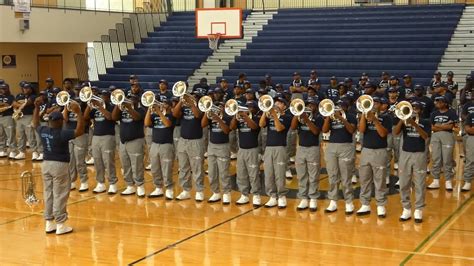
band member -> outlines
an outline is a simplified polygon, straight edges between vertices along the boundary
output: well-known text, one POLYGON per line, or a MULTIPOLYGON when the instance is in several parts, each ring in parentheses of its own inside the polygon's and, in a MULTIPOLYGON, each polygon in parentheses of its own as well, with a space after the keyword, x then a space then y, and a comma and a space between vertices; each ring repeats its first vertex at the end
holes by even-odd
POLYGON ((227 80, 223 78, 223 79, 220 80, 219 87, 223 92, 224 93, 223 102, 225 102, 230 99, 233 99, 234 97, 234 90, 229 84, 227 80))
POLYGON ((0 157, 8 157, 12 159, 15 157, 16 140, 15 139, 15 127, 14 122, 12 116, 13 112, 13 108, 12 106, 15 98, 10 92, 8 84, 4 83, 0 85, 0 157))
POLYGON ((442 79, 441 81, 442 76, 441 72, 437 71, 434 74, 434 75, 429 87, 429 93, 432 94, 433 94, 435 87, 436 87, 442 83, 442 79))
POLYGON ((452 71, 448 71, 446 75, 446 79, 445 83, 447 87, 447 91, 453 99, 457 97, 456 96, 458 89, 458 84, 457 82, 453 80, 454 74, 452 71))
POLYGON ((325 150, 325 155, 326 167, 329 179, 330 187, 328 193, 329 205, 324 212, 333 212, 337 210, 338 191, 339 183, 341 183, 343 190, 343 194, 345 202, 345 210, 346 214, 352 214, 354 210, 353 198, 354 200, 353 189, 351 182, 351 176, 353 172, 355 161, 355 147, 353 143, 353 135, 356 131, 357 121, 356 116, 352 113, 348 111, 348 101, 342 101, 338 104, 343 111, 336 111, 333 117, 329 116, 324 118, 322 132, 331 132, 327 146, 325 150), (344 111, 345 117, 342 114, 344 111))
POLYGON ((386 214, 385 206, 387 203, 387 187, 385 183, 387 173, 386 169, 387 157, 387 141, 388 129, 392 127, 392 122, 390 117, 385 115, 379 115, 381 105, 379 97, 374 97, 374 111, 370 111, 366 114, 361 115, 359 123, 359 132, 364 135, 363 147, 360 158, 360 163, 359 174, 361 187, 360 198, 362 205, 356 215, 361 215, 370 214, 370 202, 372 191, 372 184, 375 184, 375 196, 377 207, 377 215, 381 218, 385 218, 386 214))
MULTIPOLYGON (((393 131, 393 127, 388 137, 388 167, 390 167, 391 161, 393 156, 393 163, 394 161, 393 168, 397 171, 399 166, 398 164, 400 151, 400 144, 401 138, 399 133, 397 134, 393 131), (391 154, 393 150, 393 155, 391 154)), ((399 89, 395 87, 389 87, 388 92, 388 110, 387 115, 390 115, 392 118, 393 125, 396 126, 399 120, 394 113, 395 107, 401 100, 399 89)))
POLYGON ((237 205, 241 205, 249 203, 249 194, 252 194, 252 202, 254 207, 261 206, 260 190, 261 186, 259 172, 259 164, 260 166, 258 140, 260 127, 259 129, 258 123, 260 118, 257 114, 258 110, 258 105, 254 100, 245 102, 249 112, 239 112, 232 120, 230 126, 232 130, 238 129, 239 148, 237 157, 236 178, 238 188, 241 193, 240 197, 236 202, 237 205))
POLYGON ((32 85, 28 83, 24 83, 22 87, 22 93, 18 94, 15 99, 13 103, 14 112, 13 116, 15 120, 15 113, 22 113, 24 116, 16 118, 16 133, 19 137, 18 144, 18 152, 14 158, 14 159, 18 160, 25 159, 26 144, 27 140, 32 150, 36 150, 36 141, 34 133, 31 126, 32 116, 34 108, 34 101, 36 97, 33 91, 32 85))
POLYGON ((230 153, 229 138, 231 117, 224 115, 223 106, 219 103, 215 103, 216 106, 222 110, 218 113, 212 111, 204 115, 201 123, 202 127, 209 127, 208 163, 208 173, 211 190, 213 194, 208 201, 210 203, 221 201, 221 196, 219 182, 219 178, 222 185, 223 194, 222 199, 223 204, 229 204, 231 201, 231 182, 229 174, 228 175, 230 160, 230 153))
POLYGON ((192 92, 196 92, 198 94, 203 95, 207 95, 210 88, 210 87, 207 82, 207 79, 205 78, 201 78, 199 83, 195 84, 193 87, 192 92))
POLYGON ((203 177, 203 157, 204 153, 203 140, 203 131, 201 125, 202 114, 196 105, 197 99, 195 96, 189 96, 185 95, 182 100, 179 101, 173 109, 173 116, 181 120, 181 125, 180 138, 178 142, 179 183, 183 190, 176 198, 178 200, 190 199, 190 190, 192 189, 191 174, 192 174, 196 187, 195 201, 200 202, 204 200, 204 196, 203 192, 204 188, 203 177))
POLYGON ((430 119, 431 113, 433 112, 434 106, 434 101, 426 95, 426 92, 424 87, 420 85, 415 85, 414 92, 415 96, 411 100, 414 101, 421 103, 423 107, 423 111, 422 118, 425 119, 430 119))
POLYGON ((299 144, 296 153, 295 164, 299 187, 298 194, 300 201, 297 207, 297 210, 304 210, 309 207, 311 211, 316 211, 317 207, 317 199, 319 195, 320 155, 319 138, 319 134, 321 130, 323 122, 323 118, 317 114, 318 103, 316 99, 311 97, 306 100, 306 105, 312 112, 304 112, 299 116, 293 116, 291 124, 291 129, 298 131, 299 144))
POLYGON ((75 129, 62 129, 63 125, 63 116, 59 111, 52 112, 49 116, 49 126, 39 126, 39 107, 42 100, 40 99, 34 102, 35 108, 32 123, 41 137, 44 149, 44 160, 42 163, 42 169, 44 194, 44 217, 46 221, 45 229, 46 233, 55 233, 59 235, 72 232, 72 228, 65 224, 68 218, 67 207, 67 202, 69 197, 71 181, 68 171, 69 156, 68 143, 72 139, 80 137, 84 132, 85 125, 82 113, 79 105, 74 102, 70 104, 71 111, 77 114, 77 124, 75 129))
POLYGON ((443 82, 433 85, 434 91, 432 92, 434 92, 431 99, 434 101, 437 97, 442 96, 444 96, 446 99, 449 107, 450 106, 451 106, 453 102, 454 99, 453 96, 448 93, 447 86, 444 82, 443 82))
POLYGON ((289 90, 290 90, 292 96, 291 100, 295 99, 296 98, 303 99, 303 98, 302 94, 306 92, 308 90, 307 89, 304 85, 303 80, 302 82, 301 76, 299 72, 294 72, 293 75, 293 79, 291 83, 290 84, 289 90))
POLYGON ((439 189, 440 186, 439 181, 442 167, 444 166, 443 172, 445 179, 445 187, 447 191, 452 191, 452 178, 454 174, 453 155, 455 141, 453 133, 453 129, 458 119, 458 117, 453 109, 449 109, 448 100, 445 96, 439 96, 435 98, 435 104, 436 110, 431 115, 431 126, 433 133, 431 137, 432 165, 431 173, 434 179, 427 189, 439 189))
POLYGON ((330 79, 330 83, 328 87, 326 89, 324 93, 325 97, 326 98, 330 99, 334 102, 336 102, 338 99, 339 95, 339 91, 338 87, 337 78, 334 76, 333 75, 330 79))
POLYGON ((379 82, 378 87, 384 90, 388 88, 389 86, 389 81, 390 83, 389 77, 390 77, 389 73, 388 73, 384 71, 384 72, 381 73, 381 80, 379 82))
POLYGON ((147 196, 150 198, 159 197, 163 197, 163 184, 165 189, 165 196, 167 200, 174 200, 174 194, 173 190, 174 184, 172 177, 173 168, 175 156, 175 151, 173 143, 173 134, 175 123, 175 119, 172 115, 171 108, 171 98, 165 98, 161 100, 162 106, 155 106, 149 107, 145 117, 145 126, 152 128, 152 142, 150 152, 151 173, 153 177, 153 181, 156 189, 147 196))
POLYGON ((319 80, 318 75, 316 70, 312 70, 310 73, 310 76, 308 81, 306 85, 307 88, 312 87, 313 87, 315 83, 319 83, 319 80))
POLYGON ((402 213, 400 217, 400 221, 406 221, 411 219, 411 202, 410 198, 412 187, 414 183, 415 199, 415 208, 414 217, 416 223, 422 223, 422 210, 425 205, 425 183, 427 162, 425 152, 425 142, 431 131, 431 126, 429 120, 421 118, 422 110, 422 103, 412 102, 414 117, 409 118, 405 121, 399 119, 394 129, 395 134, 403 133, 403 144, 400 152, 399 171, 398 170, 401 201, 403 208, 402 213))
POLYGON ((47 94, 48 102, 50 102, 53 98, 54 97, 52 91, 54 87, 54 80, 50 77, 48 77, 45 81, 46 86, 44 90, 46 93, 47 94))
POLYGON ((112 114, 114 107, 110 101, 110 91, 106 89, 100 91, 100 96, 104 104, 101 101, 91 100, 91 104, 88 105, 84 113, 86 120, 92 120, 94 125, 91 147, 92 147, 92 158, 94 158, 94 166, 96 173, 96 178, 97 184, 93 191, 95 193, 102 193, 106 191, 105 178, 105 172, 108 172, 108 179, 109 183, 108 194, 117 194, 117 186, 116 184, 118 180, 115 167, 115 149, 116 145, 115 140, 115 121, 112 116, 112 114))
POLYGON ((275 84, 272 79, 272 75, 268 73, 265 76, 265 81, 267 90, 272 91, 270 90, 274 90, 275 86, 275 84))
MULTIPOLYGON (((47 118, 49 114, 48 110, 49 104, 48 100, 47 93, 46 91, 41 91, 38 96, 39 99, 40 97, 41 105, 39 106, 40 112, 40 116, 39 120, 40 126, 46 126, 48 125, 47 118)), ((35 149, 32 153, 32 161, 42 161, 44 156, 44 152, 43 154, 44 149, 42 144, 41 137, 38 132, 35 131, 36 145, 35 149)), ((53 94, 55 98, 57 94, 54 94, 54 90, 53 88, 53 94)))
POLYGON ((403 83, 401 87, 402 92, 406 99, 411 99, 413 96, 414 98, 414 86, 412 81, 412 77, 408 74, 407 74, 403 76, 403 83))
MULTIPOLYGON (((69 142, 70 159, 69 164, 69 171, 71 183, 71 190, 77 189, 75 182, 77 179, 78 174, 80 178, 80 183, 79 192, 84 192, 89 189, 88 182, 87 167, 85 163, 86 156, 87 154, 88 136, 89 125, 86 124, 84 134, 77 138, 75 138, 69 142)), ((76 113, 69 111, 68 108, 64 108, 63 113, 65 125, 65 129, 72 129, 76 128, 78 118, 76 113)), ((78 95, 74 96, 76 97, 71 98, 71 101, 75 101, 80 104, 81 110, 85 110, 88 104, 82 103, 78 95)))
POLYGON ((461 191, 466 192, 471 190, 471 182, 474 175, 474 112, 472 112, 466 117, 464 127, 467 137, 465 138, 465 142, 466 155, 465 153, 466 162, 464 168, 464 184, 461 191))
POLYGON ((135 194, 139 197, 145 197, 144 178, 144 146, 145 142, 144 137, 144 119, 146 111, 138 104, 140 98, 136 95, 132 95, 129 99, 131 103, 123 102, 120 107, 118 104, 114 108, 112 114, 112 119, 115 121, 120 121, 120 146, 119 153, 122 166, 124 173, 123 173, 127 188, 121 192, 121 195, 130 195, 135 194))
POLYGON ((264 206, 268 208, 274 207, 278 205, 278 208, 287 208, 286 195, 288 191, 285 185, 285 173, 288 161, 286 148, 287 142, 287 133, 291 124, 291 116, 284 112, 289 104, 284 97, 280 96, 275 99, 275 105, 269 112, 269 114, 263 114, 259 121, 259 126, 262 128, 268 128, 267 133, 266 146, 264 156, 264 165, 265 185, 266 193, 270 198, 264 206))
POLYGON ((238 86, 243 88, 244 84, 247 80, 247 77, 245 73, 239 73, 238 78, 234 84, 234 89, 236 85, 237 86, 238 86))

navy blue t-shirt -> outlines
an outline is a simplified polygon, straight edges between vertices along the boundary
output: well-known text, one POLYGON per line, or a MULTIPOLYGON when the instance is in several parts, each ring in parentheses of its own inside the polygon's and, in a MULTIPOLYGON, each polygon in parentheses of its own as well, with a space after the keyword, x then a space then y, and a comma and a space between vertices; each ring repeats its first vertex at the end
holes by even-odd
POLYGON ((467 115, 471 113, 474 113, 474 102, 467 102, 469 103, 465 103, 462 109, 462 114, 467 115))
POLYGON ((276 130, 275 126, 275 122, 272 116, 270 118, 266 118, 267 136, 267 145, 265 146, 286 146, 287 144, 287 133, 291 125, 291 121, 292 117, 287 113, 280 115, 279 120, 279 121, 284 125, 285 129, 279 132, 276 130))
MULTIPOLYGON (((432 125, 439 124, 457 123, 459 118, 458 117, 454 109, 450 109, 445 112, 443 112, 443 113, 438 110, 434 111, 431 115, 431 116, 430 120, 432 125)), ((452 132, 452 130, 444 130, 442 131, 452 132)))
POLYGON ((414 96, 413 101, 420 102, 423 107, 423 109, 422 118, 427 119, 429 119, 434 108, 434 102, 429 97, 425 96, 418 97, 414 96))
POLYGON ((141 115, 141 119, 137 121, 133 120, 132 116, 124 109, 124 110, 120 112, 120 139, 121 143, 126 143, 124 142, 130 141, 141 138, 144 138, 144 118, 146 112, 144 108, 137 108, 136 111, 141 115))
MULTIPOLYGON (((402 128, 403 138, 403 148, 402 146, 403 151, 410 152, 424 152, 425 150, 425 141, 424 139, 420 137, 420 135, 416 129, 417 128, 411 127, 413 126, 403 124, 402 128)), ((431 125, 428 119, 421 119, 418 124, 429 136, 431 132, 431 125)))
MULTIPOLYGON (((347 131, 344 124, 338 120, 333 120, 332 118, 330 122, 330 126, 331 134, 330 132, 329 142, 332 143, 352 143, 353 141, 353 134, 347 131)), ((351 113, 346 112, 346 120, 351 124, 355 126, 357 126, 357 120, 355 115, 351 113)))
POLYGON ((181 124, 180 131, 181 137, 185 139, 201 139, 203 135, 203 131, 201 125, 201 119, 199 118, 195 118, 195 117, 191 109, 192 108, 184 107, 183 105, 182 110, 182 116, 180 120, 180 126, 181 124))
MULTIPOLYGON (((375 149, 387 148, 387 137, 383 137, 383 138, 377 133, 376 126, 372 122, 366 121, 366 130, 364 134, 364 138, 363 145, 364 148, 375 149)), ((392 121, 390 116, 386 115, 379 115, 378 118, 382 126, 388 130, 392 128, 392 121)))
POLYGON ((170 127, 166 127, 163 123, 161 118, 158 114, 154 113, 151 115, 152 123, 152 140, 154 143, 163 144, 173 144, 173 133, 175 125, 175 118, 171 115, 173 114, 168 114, 168 113, 165 115, 167 119, 169 119, 172 125, 170 127))
MULTIPOLYGON (((115 135, 115 128, 116 122, 112 120, 107 120, 104 116, 100 111, 96 109, 92 109, 90 113, 90 119, 94 121, 94 126, 93 135, 96 136, 115 135)), ((112 113, 114 108, 115 107, 111 104, 106 104, 106 110, 112 113)))
MULTIPOLYGON (((0 95, 0 103, 4 103, 9 105, 13 105, 12 104, 14 100, 14 96, 12 95, 7 95, 9 96, 4 95, 0 95)), ((10 108, 2 112, 0 112, 0 117, 3 116, 9 116, 13 114, 13 108, 10 108)))
MULTIPOLYGON (((470 113, 466 118, 465 125, 473 127, 471 126, 474 126, 474 113, 470 113)), ((472 134, 471 136, 473 136, 472 134)))
POLYGON ((224 92, 224 98, 223 98, 225 102, 230 99, 233 99, 234 97, 234 93, 233 89, 229 88, 227 88, 224 92))
MULTIPOLYGON (((308 125, 305 123, 298 122, 298 127, 299 145, 305 147, 319 146, 319 134, 315 135, 310 129, 308 125)), ((315 126, 321 130, 323 123, 323 119, 320 115, 316 114, 313 114, 311 121, 315 126)))
MULTIPOLYGON (((77 114, 76 114, 72 112, 68 112, 68 119, 66 123, 65 124, 65 128, 68 129, 75 129, 77 126, 77 114)), ((87 134, 89 130, 89 126, 88 125, 84 125, 85 129, 85 133, 87 134)), ((81 108, 83 112, 85 108, 81 105, 81 108)))
POLYGON ((44 149, 44 161, 50 161, 69 162, 70 160, 69 149, 68 142, 75 138, 75 130, 56 128, 51 128, 47 126, 40 126, 36 129, 41 139, 44 149))
MULTIPOLYGON (((250 149, 258 147, 258 136, 260 129, 261 128, 258 128, 254 130, 250 128, 244 120, 240 121, 238 121, 237 128, 238 128, 239 138, 239 147, 243 149, 250 149)), ((256 115, 256 114, 252 116, 252 120, 257 124, 258 127, 260 116, 256 115)))
POLYGON ((337 87, 333 87, 335 88, 329 86, 325 91, 325 98, 331 99, 334 103, 335 102, 339 99, 339 91, 337 87))
POLYGON ((160 102, 168 101, 172 99, 173 95, 171 91, 169 90, 168 90, 164 92, 159 91, 156 95, 156 99, 160 102))
MULTIPOLYGON (((15 100, 18 101, 23 100, 27 100, 25 101, 31 100, 34 102, 36 95, 32 94, 28 96, 24 94, 18 94, 15 100)), ((30 105, 25 106, 22 111, 24 115, 32 115, 35 107, 34 104, 30 104, 30 105)))
MULTIPOLYGON (((213 121, 209 118, 209 126, 208 124, 209 130, 209 141, 214 144, 219 144, 228 143, 229 141, 229 135, 224 133, 219 124, 217 121, 213 121)), ((222 119, 228 127, 229 126, 232 119, 233 118, 226 115, 225 114, 222 118, 222 119)))

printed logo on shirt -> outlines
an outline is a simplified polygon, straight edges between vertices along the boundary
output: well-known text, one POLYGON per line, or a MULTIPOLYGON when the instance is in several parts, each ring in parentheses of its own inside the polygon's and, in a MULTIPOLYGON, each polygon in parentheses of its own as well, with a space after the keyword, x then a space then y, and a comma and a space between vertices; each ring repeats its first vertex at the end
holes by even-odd
MULTIPOLYGON (((276 131, 275 122, 273 117, 272 116, 269 120, 269 129, 275 131, 276 131)), ((279 121, 282 122, 283 122, 283 119, 280 115, 279 121)))
POLYGON ((123 112, 122 110, 121 121, 121 122, 126 123, 130 123, 134 120, 133 119, 129 113, 125 110, 123 112))
POLYGON ((211 122, 211 131, 215 133, 221 133, 222 131, 222 130, 218 123, 216 122, 211 122))
POLYGON ((54 137, 50 134, 46 133, 41 133, 41 138, 45 140, 46 146, 44 148, 46 151, 51 152, 52 152, 51 142, 53 138, 54 137))
POLYGON ((245 133, 249 132, 251 131, 251 127, 250 129, 245 121, 239 121, 238 127, 240 132, 245 133))
POLYGON ((166 128, 162 121, 161 117, 157 116, 154 116, 153 119, 153 128, 159 129, 166 128))
POLYGON ((434 120, 435 124, 438 123, 443 124, 449 122, 449 117, 446 115, 438 115, 434 117, 434 120))
POLYGON ((187 107, 184 107, 183 110, 183 118, 186 120, 193 120, 195 117, 191 109, 187 107))
MULTIPOLYGON (((420 137, 420 135, 416 129, 412 126, 408 126, 406 127, 407 133, 407 137, 418 138, 420 137)), ((423 124, 419 123, 418 125, 422 128, 424 129, 425 126, 423 124)))
POLYGON ((74 112, 69 112, 68 116, 68 120, 71 122, 77 122, 77 114, 73 113, 74 112))
POLYGON ((97 111, 94 114, 94 121, 99 122, 103 122, 105 119, 104 115, 101 113, 103 112, 97 111))

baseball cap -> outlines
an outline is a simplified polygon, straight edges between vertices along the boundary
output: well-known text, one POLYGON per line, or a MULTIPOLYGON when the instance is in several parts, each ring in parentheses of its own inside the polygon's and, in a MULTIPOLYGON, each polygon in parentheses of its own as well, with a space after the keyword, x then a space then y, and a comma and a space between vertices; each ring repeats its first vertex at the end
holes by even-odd
POLYGON ((410 104, 414 107, 423 108, 423 106, 420 102, 416 101, 415 101, 410 104))
POLYGON ((53 111, 53 112, 49 114, 49 119, 50 121, 54 121, 63 120, 63 116, 61 112, 57 111, 53 111))
POLYGON ((387 76, 390 74, 387 72, 383 71, 381 74, 381 76, 387 76))
POLYGON ((278 96, 273 100, 281 102, 288 106, 288 101, 282 96, 278 96))
POLYGON ((222 82, 226 82, 228 81, 224 78, 223 78, 219 81, 222 82))
POLYGON ((316 104, 316 105, 318 104, 318 100, 317 98, 312 96, 308 96, 305 102, 307 103, 305 104, 316 104))
POLYGON ((133 74, 129 76, 130 81, 131 80, 135 80, 138 79, 138 76, 133 74))
POLYGON ((27 88, 31 89, 32 87, 32 85, 31 84, 26 82, 26 83, 23 84, 23 88, 27 88))
POLYGON ((49 78, 46 78, 45 82, 50 83, 54 82, 54 81, 51 77, 47 77, 49 78))
POLYGON ((416 84, 414 90, 424 90, 424 87, 421 85, 417 84, 417 86, 416 84))
POLYGON ((353 81, 352 78, 345 78, 344 81, 344 83, 349 83, 353 81))
POLYGON ((168 85, 168 84, 167 80, 163 79, 162 78, 159 82, 159 84, 163 83, 167 85, 168 85))
POLYGON ((388 90, 388 92, 399 92, 399 90, 395 87, 389 87, 388 90))
POLYGON ((388 104, 388 99, 385 97, 381 97, 379 102, 382 104, 388 104))
POLYGON ((364 88, 371 88, 375 89, 378 87, 374 84, 370 83, 366 83, 364 86, 364 88))
POLYGON ((317 74, 317 71, 315 70, 311 70, 310 74, 317 74))
POLYGON ((448 102, 447 98, 444 96, 437 96, 436 98, 435 96, 435 101, 444 101, 446 104, 448 102))
POLYGON ((248 101, 247 101, 245 105, 248 107, 254 107, 254 108, 258 107, 258 105, 256 101, 252 100, 248 101))
POLYGON ((390 80, 396 80, 399 79, 395 76, 392 76, 391 75, 390 80))
POLYGON ((440 71, 436 71, 435 70, 434 75, 442 75, 440 71))
POLYGON ((336 76, 333 76, 329 79, 332 80, 337 80, 336 76))
POLYGON ((101 95, 110 95, 110 90, 108 89, 102 89, 100 92, 101 95))
POLYGON ((4 84, 0 84, 0 89, 9 89, 9 85, 6 83, 2 83, 4 84))
POLYGON ((294 76, 300 75, 300 73, 298 72, 294 72, 293 75, 294 76))
POLYGON ((403 79, 409 79, 412 77, 408 74, 405 74, 403 77, 403 79))
POLYGON ((451 71, 448 71, 447 74, 447 76, 452 76, 455 74, 451 71))

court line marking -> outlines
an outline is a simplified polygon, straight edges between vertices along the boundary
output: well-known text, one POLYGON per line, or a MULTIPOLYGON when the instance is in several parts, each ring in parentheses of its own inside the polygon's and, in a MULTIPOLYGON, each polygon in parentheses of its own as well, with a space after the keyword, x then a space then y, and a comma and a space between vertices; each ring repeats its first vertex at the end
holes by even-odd
POLYGON ((12 220, 10 220, 0 224, 0 226, 14 222, 25 219, 32 216, 37 215, 35 214, 30 214, 25 216, 17 218, 16 218, 12 220))
MULTIPOLYGON (((439 225, 417 246, 413 252, 417 253, 432 239, 456 214, 465 207, 467 203, 471 202, 474 196, 474 194, 471 194, 471 196, 459 206, 447 217, 446 217, 444 221, 439 225)), ((401 265, 405 265, 415 254, 416 253, 412 253, 406 257, 400 264, 401 265)))
POLYGON ((459 229, 449 229, 449 231, 457 231, 461 232, 474 233, 474 230, 459 229))
POLYGON ((213 229, 231 221, 248 214, 261 207, 256 207, 258 208, 253 208, 246 211, 230 218, 216 224, 210 227, 200 231, 192 235, 175 242, 149 254, 128 264, 129 265, 133 265, 145 260, 160 253, 176 246, 186 241, 205 233, 213 229))

